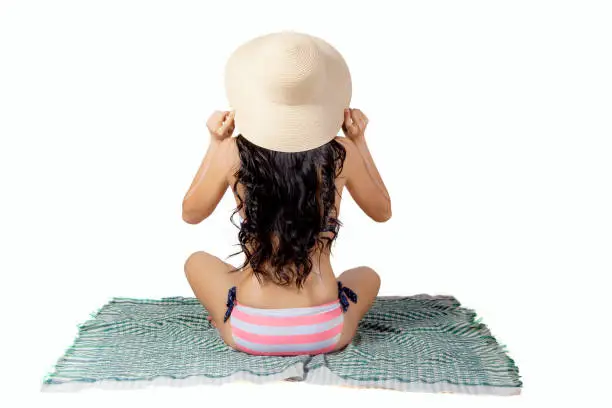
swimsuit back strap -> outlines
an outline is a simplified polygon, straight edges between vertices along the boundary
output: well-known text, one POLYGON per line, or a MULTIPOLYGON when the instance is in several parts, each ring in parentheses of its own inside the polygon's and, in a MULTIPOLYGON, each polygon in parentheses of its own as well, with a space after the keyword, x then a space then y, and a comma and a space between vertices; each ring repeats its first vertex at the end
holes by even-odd
POLYGON ((228 320, 231 315, 234 306, 236 302, 236 286, 233 287, 228 290, 227 304, 226 302, 227 309, 226 312, 224 316, 224 323, 228 320))
POLYGON ((350 299, 353 303, 357 303, 358 299, 357 295, 354 291, 347 287, 342 285, 341 281, 338 281, 338 296, 343 312, 347 312, 349 305, 349 301, 350 299))

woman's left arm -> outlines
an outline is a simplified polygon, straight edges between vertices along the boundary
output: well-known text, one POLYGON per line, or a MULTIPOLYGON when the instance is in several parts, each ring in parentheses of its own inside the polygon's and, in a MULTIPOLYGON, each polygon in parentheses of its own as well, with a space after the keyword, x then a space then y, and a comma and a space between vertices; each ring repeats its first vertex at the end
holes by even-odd
POLYGON ((215 112, 210 118, 207 124, 210 132, 210 142, 204 158, 183 200, 182 209, 182 219, 189 224, 197 224, 210 216, 222 198, 229 185, 227 179, 228 165, 232 160, 228 160, 232 141, 231 136, 234 129, 233 112, 215 112))

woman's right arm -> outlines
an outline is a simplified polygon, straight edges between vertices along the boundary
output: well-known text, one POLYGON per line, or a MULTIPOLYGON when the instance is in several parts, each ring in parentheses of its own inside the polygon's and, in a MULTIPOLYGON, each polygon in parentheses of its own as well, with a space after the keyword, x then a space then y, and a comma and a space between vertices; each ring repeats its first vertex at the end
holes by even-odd
POLYGON ((347 168, 345 173, 347 178, 346 185, 349 192, 355 201, 366 214, 375 221, 384 222, 390 219, 392 214, 390 196, 368 148, 364 135, 368 120, 366 116, 360 111, 356 109, 345 113, 345 119, 343 128, 346 138, 339 138, 347 151, 345 163, 347 168))

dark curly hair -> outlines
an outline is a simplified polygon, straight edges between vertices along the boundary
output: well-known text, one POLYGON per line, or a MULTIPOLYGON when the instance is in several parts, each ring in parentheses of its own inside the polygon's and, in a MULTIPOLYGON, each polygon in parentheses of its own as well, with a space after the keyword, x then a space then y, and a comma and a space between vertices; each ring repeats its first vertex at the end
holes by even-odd
POLYGON ((235 173, 236 181, 233 187, 239 203, 229 219, 240 229, 238 236, 241 250, 229 256, 245 253, 245 261, 236 271, 250 265, 258 280, 271 281, 279 285, 302 287, 313 266, 310 257, 312 249, 331 249, 332 242, 336 239, 341 223, 337 216, 334 204, 337 191, 335 181, 342 170, 346 156, 346 149, 335 139, 317 148, 301 152, 277 152, 257 146, 238 134, 236 141, 240 159, 240 167, 235 173), (233 221, 233 217, 244 207, 245 218, 239 227, 233 221), (244 185, 244 198, 238 194, 238 184, 244 185), (328 231, 333 232, 333 236, 325 236, 320 233, 328 231))

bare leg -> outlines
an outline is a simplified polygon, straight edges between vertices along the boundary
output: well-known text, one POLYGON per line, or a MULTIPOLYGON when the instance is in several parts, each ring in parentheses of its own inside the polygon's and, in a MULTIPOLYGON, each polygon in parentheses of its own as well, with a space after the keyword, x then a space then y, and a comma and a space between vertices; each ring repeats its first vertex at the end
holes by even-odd
POLYGON ((338 277, 338 280, 342 282, 342 285, 351 289, 357 294, 358 298, 357 304, 349 301, 349 307, 347 311, 344 315, 344 325, 341 337, 336 349, 341 349, 350 343, 356 333, 358 325, 362 318, 371 307, 378 294, 380 286, 380 276, 371 268, 364 266, 347 270, 338 277))
POLYGON ((218 330, 224 341, 231 347, 235 347, 229 323, 224 323, 223 319, 227 308, 226 304, 227 300, 228 291, 232 286, 236 286, 243 272, 229 273, 233 266, 212 255, 203 251, 199 251, 192 254, 187 260, 185 264, 185 273, 195 295, 211 316, 211 321, 218 330))

